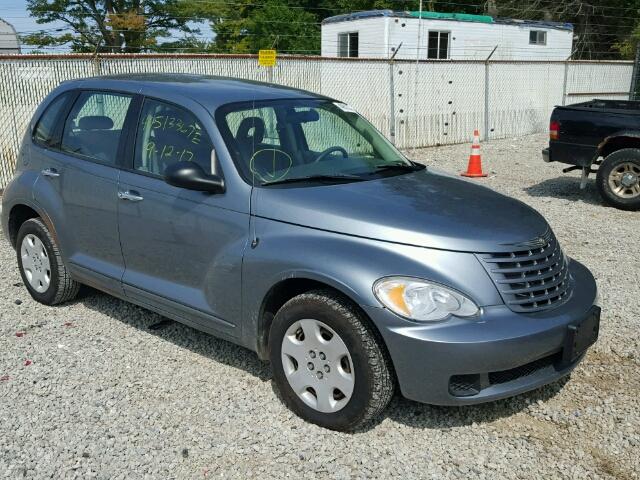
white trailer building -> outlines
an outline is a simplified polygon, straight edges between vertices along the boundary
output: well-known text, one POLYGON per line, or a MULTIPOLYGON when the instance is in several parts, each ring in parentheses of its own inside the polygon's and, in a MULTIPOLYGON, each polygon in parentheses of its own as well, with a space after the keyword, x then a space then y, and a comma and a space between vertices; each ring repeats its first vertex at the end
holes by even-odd
POLYGON ((389 58, 399 48, 395 59, 416 59, 419 50, 420 60, 485 60, 496 47, 495 52, 491 58, 497 60, 565 60, 571 56, 573 41, 573 26, 569 23, 494 18, 490 16, 449 13, 423 12, 421 18, 419 12, 396 12, 389 10, 374 10, 330 17, 322 21, 321 30, 321 56, 333 57, 389 58))
POLYGON ((4 20, 0 19, 0 54, 20 54, 20 45, 19 41, 18 36, 13 26, 4 20))

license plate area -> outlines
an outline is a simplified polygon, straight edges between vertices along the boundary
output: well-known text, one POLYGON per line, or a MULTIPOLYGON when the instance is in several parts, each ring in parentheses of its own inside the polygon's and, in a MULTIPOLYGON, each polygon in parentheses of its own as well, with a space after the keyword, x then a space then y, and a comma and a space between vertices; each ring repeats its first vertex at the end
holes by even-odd
POLYGON ((600 316, 601 309, 597 306, 593 306, 586 317, 578 322, 568 325, 567 332, 563 349, 563 355, 562 360, 563 364, 569 364, 573 362, 589 348, 597 340, 599 332, 600 316))

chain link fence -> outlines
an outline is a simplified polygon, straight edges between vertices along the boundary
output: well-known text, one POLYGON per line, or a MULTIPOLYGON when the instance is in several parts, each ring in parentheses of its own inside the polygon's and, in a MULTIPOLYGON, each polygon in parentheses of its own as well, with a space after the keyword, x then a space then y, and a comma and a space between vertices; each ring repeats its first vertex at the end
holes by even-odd
POLYGON ((69 55, 15 55, 0 56, 0 162, 0 189, 4 188, 12 176, 20 143, 35 109, 45 96, 62 81, 99 75, 124 75, 138 73, 182 73, 224 76, 270 82, 311 91, 346 102, 366 117, 399 147, 410 148, 469 141, 475 128, 480 129, 485 139, 502 138, 544 131, 548 128, 548 119, 554 106, 588 100, 592 98, 629 99, 633 72, 633 62, 459 61, 441 61, 421 62, 356 59, 334 59, 314 57, 281 57, 274 68, 259 67, 255 55, 69 55))

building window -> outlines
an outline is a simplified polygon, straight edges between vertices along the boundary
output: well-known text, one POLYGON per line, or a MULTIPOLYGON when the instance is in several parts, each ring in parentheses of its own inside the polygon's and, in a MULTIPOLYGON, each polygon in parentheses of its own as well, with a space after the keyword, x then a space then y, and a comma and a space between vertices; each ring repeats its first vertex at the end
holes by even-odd
POLYGON ((358 45, 359 41, 358 36, 358 32, 351 32, 347 33, 342 33, 338 34, 338 57, 358 57, 358 45))
POLYGON ((428 50, 427 59, 450 59, 449 51, 450 37, 450 32, 436 31, 428 31, 428 45, 427 52, 428 50))
POLYGON ((546 31, 535 30, 531 30, 530 33, 529 43, 533 45, 546 45, 546 31))

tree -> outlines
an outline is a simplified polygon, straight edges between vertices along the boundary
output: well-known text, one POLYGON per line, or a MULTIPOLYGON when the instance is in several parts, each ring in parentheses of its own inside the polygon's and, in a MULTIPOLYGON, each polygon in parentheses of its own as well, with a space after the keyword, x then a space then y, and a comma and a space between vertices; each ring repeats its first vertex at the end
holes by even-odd
POLYGON ((619 58, 621 53, 627 57, 632 56, 633 44, 633 31, 638 24, 638 13, 640 9, 640 0, 612 0, 595 2, 580 0, 533 0, 526 2, 519 0, 495 0, 495 6, 498 15, 512 18, 566 22, 573 24, 575 37, 574 44, 574 58, 583 59, 604 59, 619 58))
MULTIPOLYGON (((320 54, 320 22, 327 17, 350 12, 377 9, 418 10, 419 0, 324 0, 320 2, 309 0, 268 0, 264 3, 253 0, 213 1, 204 3, 182 0, 180 4, 182 15, 209 19, 215 38, 212 50, 224 53, 253 53, 262 48, 275 48, 283 53, 320 54)), ((440 8, 436 0, 424 3, 424 9, 437 8, 441 11, 463 11, 474 14, 478 9, 473 0, 460 0, 455 4, 446 1, 440 8)), ((193 42, 194 47, 198 44, 193 42)))
POLYGON ((42 47, 70 45, 72 50, 78 52, 137 52, 157 49, 157 38, 169 36, 171 29, 186 32, 192 32, 188 25, 186 19, 181 17, 177 8, 178 0, 27 0, 27 8, 38 24, 57 22, 65 24, 66 28, 53 31, 44 31, 24 36, 22 40, 26 44, 42 47))
POLYGON ((280 51, 294 53, 319 53, 320 37, 320 28, 317 17, 303 2, 293 0, 268 0, 264 3, 253 0, 236 0, 232 1, 199 3, 183 0, 180 4, 181 14, 193 18, 203 18, 208 20, 215 35, 215 39, 212 45, 213 51, 223 53, 254 53, 263 48, 276 48, 280 51))

